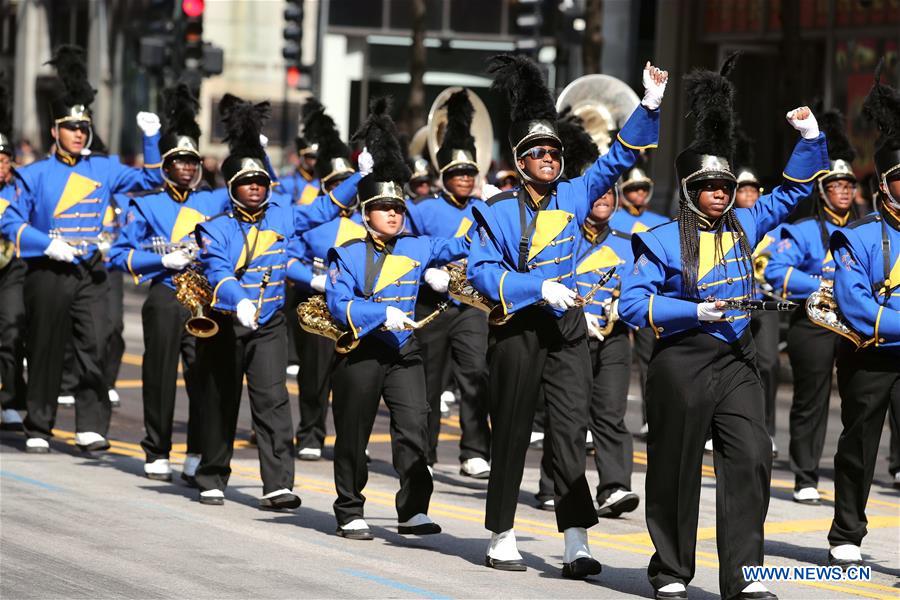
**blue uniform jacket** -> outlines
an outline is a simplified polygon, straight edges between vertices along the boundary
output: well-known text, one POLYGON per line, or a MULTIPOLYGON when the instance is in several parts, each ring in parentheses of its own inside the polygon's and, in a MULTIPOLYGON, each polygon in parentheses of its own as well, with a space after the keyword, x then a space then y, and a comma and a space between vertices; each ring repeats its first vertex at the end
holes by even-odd
POLYGON ((149 281, 162 282, 170 288, 175 289, 171 277, 178 272, 163 267, 162 255, 149 248, 156 237, 168 242, 179 242, 194 241, 194 232, 196 225, 227 211, 230 205, 227 189, 222 188, 215 190, 200 190, 190 192, 184 201, 176 201, 165 189, 130 198, 125 225, 110 252, 110 263, 116 269, 130 273, 137 285, 149 281))
POLYGON ((385 322, 387 306, 397 307, 413 318, 420 280, 425 269, 432 266, 439 266, 463 257, 467 251, 467 245, 464 238, 445 239, 422 236, 400 235, 379 250, 370 238, 347 242, 343 246, 331 249, 328 254, 328 279, 326 285, 326 298, 329 310, 334 318, 357 338, 371 334, 392 348, 401 348, 412 335, 412 331, 393 332, 381 331, 380 326, 385 322), (372 247, 371 290, 366 289, 366 261, 368 247, 372 247))
MULTIPOLYGON (((805 300, 811 293, 819 288, 822 279, 830 281, 834 279, 835 263, 827 241, 823 243, 819 222, 815 217, 809 217, 790 224, 784 225, 781 229, 781 236, 774 249, 765 271, 765 278, 772 287, 775 294, 790 300, 805 300)), ((826 218, 825 225, 829 237, 843 227, 826 218)))
POLYGON ((635 215, 624 206, 620 205, 610 219, 609 225, 614 229, 626 233, 633 234, 648 230, 654 227, 670 221, 671 219, 660 214, 647 210, 639 215, 635 215))
POLYGON ((352 240, 365 239, 368 230, 362 225, 362 215, 357 211, 349 217, 341 216, 308 231, 297 237, 295 241, 297 248, 291 253, 300 259, 292 258, 289 262, 289 279, 296 283, 298 289, 307 294, 316 292, 309 286, 313 276, 326 273, 326 264, 328 251, 334 247, 338 247, 352 240))
POLYGON ((621 291, 623 277, 631 272, 633 261, 631 235, 609 228, 594 237, 592 232, 583 231, 576 246, 576 281, 578 294, 582 296, 587 295, 603 274, 614 266, 616 271, 610 280, 594 294, 590 302, 585 305, 584 311, 599 317, 601 327, 606 324, 606 312, 602 305, 612 298, 616 290, 621 291))
MULTIPOLYGON (((0 226, 5 236, 15 242, 18 255, 24 258, 41 257, 49 244, 51 231, 56 231, 62 237, 96 237, 102 232, 103 219, 112 194, 154 188, 162 183, 158 145, 159 135, 143 138, 143 147, 146 164, 141 169, 124 166, 116 156, 91 155, 82 157, 72 166, 54 155, 17 170, 29 193, 22 195, 17 203, 4 213, 0 226)), ((80 261, 88 259, 94 248, 88 247, 86 254, 76 259, 80 261)))
MULTIPOLYGON (((528 192, 522 187, 493 196, 485 204, 472 207, 479 233, 471 244, 466 275, 475 288, 490 299, 501 304, 506 315, 541 301, 543 281, 557 281, 574 290, 575 256, 575 243, 580 234, 580 227, 589 213, 594 200, 609 190, 623 171, 633 165, 641 148, 655 147, 657 142, 659 113, 640 106, 632 114, 619 133, 609 152, 600 157, 582 176, 559 183, 552 188, 544 208, 536 210, 528 192), (522 225, 522 216, 526 224, 533 223, 533 234, 526 240, 524 256, 525 268, 519 271, 520 241, 527 228, 522 225)), ((564 312, 545 305, 543 309, 559 317, 564 312)))
POLYGON ((286 176, 279 178, 280 192, 291 197, 292 203, 306 205, 312 203, 320 193, 321 184, 318 178, 308 179, 297 170, 286 176))
MULTIPOLYGON (((626 278, 619 304, 619 315, 631 325, 637 327, 651 326, 658 339, 697 328, 726 342, 737 340, 749 322, 748 314, 730 310, 721 321, 701 323, 697 317, 697 299, 743 299, 752 287, 752 264, 750 258, 741 254, 739 241, 735 235, 722 235, 723 257, 716 257, 714 233, 710 231, 699 231, 699 254, 698 283, 695 298, 683 295, 678 221, 672 221, 646 232, 635 234, 632 239, 635 261, 631 276, 626 278)), ((798 141, 784 171, 784 182, 770 193, 762 196, 751 209, 733 208, 743 228, 750 248, 755 248, 761 238, 785 218, 799 201, 811 192, 815 178, 829 167, 824 134, 817 139, 798 141)))
MULTIPOLYGON (((22 195, 27 193, 24 184, 18 175, 15 169, 12 172, 12 176, 11 180, 0 187, 0 219, 11 204, 15 204, 22 195)), ((7 238, 0 231, 0 237, 7 238)))
POLYGON ((874 213, 855 222, 851 226, 834 232, 831 237, 830 248, 836 259, 836 269, 834 279, 834 295, 843 316, 854 331, 858 332, 866 339, 874 339, 874 346, 884 348, 900 357, 900 270, 900 215, 894 216, 887 212, 883 215, 874 213), (883 236, 889 240, 888 263, 889 274, 885 275, 885 255, 882 244, 883 236), (886 299, 886 290, 891 290, 890 297, 886 299))

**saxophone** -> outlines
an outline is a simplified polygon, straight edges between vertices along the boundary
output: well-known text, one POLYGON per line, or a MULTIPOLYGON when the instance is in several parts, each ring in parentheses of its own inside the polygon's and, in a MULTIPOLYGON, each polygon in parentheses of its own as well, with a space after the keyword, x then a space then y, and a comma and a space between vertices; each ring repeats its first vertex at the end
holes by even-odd
POLYGON ((848 339, 859 349, 864 348, 875 340, 863 340, 863 337, 849 326, 841 314, 833 293, 833 282, 823 279, 818 290, 814 291, 808 298, 806 302, 806 312, 809 319, 814 324, 832 331, 848 339))
MULTIPOLYGON (((304 331, 330 339, 335 342, 335 352, 339 354, 347 354, 353 350, 359 345, 360 341, 352 332, 345 329, 335 320, 328 309, 324 295, 314 295, 309 300, 299 303, 296 310, 300 326, 304 331)), ((442 301, 434 311, 413 325, 406 328, 410 330, 423 328, 449 307, 449 303, 442 301)), ((381 327, 382 332, 387 328, 381 327)))
POLYGON ((618 304, 620 295, 621 279, 612 293, 608 303, 604 308, 605 317, 606 323, 600 330, 601 335, 605 338, 609 336, 619 318, 618 313, 618 304))
POLYGON ((211 286, 205 276, 193 267, 189 267, 171 277, 176 287, 176 300, 190 310, 191 315, 185 323, 185 330, 190 334, 200 338, 208 338, 217 334, 219 328, 217 323, 208 316, 210 303, 213 295, 211 286))

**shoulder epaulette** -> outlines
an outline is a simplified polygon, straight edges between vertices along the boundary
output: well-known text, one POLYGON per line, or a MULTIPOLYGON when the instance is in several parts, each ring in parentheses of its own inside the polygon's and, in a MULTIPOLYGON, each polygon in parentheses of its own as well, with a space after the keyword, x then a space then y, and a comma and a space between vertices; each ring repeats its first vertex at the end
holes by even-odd
POLYGON ((233 217, 233 213, 230 211, 224 211, 214 215, 213 215, 207 218, 206 222, 210 222, 216 219, 223 217, 229 217, 229 218, 233 217))
POLYGON ((504 200, 513 199, 517 197, 519 187, 510 190, 504 191, 491 197, 491 198, 485 201, 487 205, 491 206, 500 201, 504 200))
POLYGON ((360 243, 364 243, 365 239, 355 238, 354 239, 350 239, 346 241, 339 246, 341 248, 347 248, 355 244, 360 243))
POLYGON ((140 190, 126 194, 132 198, 136 198, 143 197, 159 193, 164 191, 164 189, 161 185, 160 187, 143 190, 140 190))
POLYGON ((664 223, 661 223, 654 226, 648 229, 647 231, 654 231, 660 228, 664 227, 673 223, 677 223, 677 220, 671 220, 664 223))
POLYGON ((881 215, 877 213, 871 213, 849 224, 847 228, 853 229, 871 223, 879 223, 882 219, 881 215))

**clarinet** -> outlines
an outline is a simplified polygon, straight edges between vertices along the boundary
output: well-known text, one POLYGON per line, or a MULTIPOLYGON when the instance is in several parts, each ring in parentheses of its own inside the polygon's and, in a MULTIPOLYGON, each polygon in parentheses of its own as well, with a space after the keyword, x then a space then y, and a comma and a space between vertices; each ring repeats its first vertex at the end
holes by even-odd
POLYGON ((709 302, 724 303, 722 309, 748 312, 755 311, 766 311, 787 312, 796 309, 799 305, 796 303, 789 301, 759 300, 751 300, 747 299, 741 300, 720 300, 713 297, 709 297, 704 301, 709 302))

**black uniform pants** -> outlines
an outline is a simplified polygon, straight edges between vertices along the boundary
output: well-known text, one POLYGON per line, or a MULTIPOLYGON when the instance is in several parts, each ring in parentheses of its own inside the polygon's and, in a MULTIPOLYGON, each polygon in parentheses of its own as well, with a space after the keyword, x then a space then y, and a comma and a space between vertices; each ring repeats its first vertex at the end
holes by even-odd
POLYGON ((27 389, 24 378, 24 366, 25 350, 24 337, 26 333, 26 315, 23 294, 23 288, 27 266, 21 259, 13 258, 4 268, 0 269, 0 409, 11 409, 24 410, 27 389))
POLYGON ((766 427, 770 437, 774 437, 776 432, 776 401, 780 369, 778 346, 779 342, 779 335, 780 313, 773 311, 759 311, 753 314, 751 322, 751 330, 756 348, 758 366, 765 399, 765 417, 766 427))
MULTIPOLYGON (((633 448, 632 437, 625 424, 632 355, 628 329, 624 324, 617 323, 609 336, 603 342, 593 338, 588 339, 592 368, 592 383, 589 425, 593 440, 595 466, 599 475, 599 482, 596 495, 598 504, 602 505, 612 493, 618 490, 630 490, 633 465, 633 448)), ((552 445, 544 444, 541 466, 540 490, 538 496, 541 500, 553 498, 553 482, 549 474, 552 468, 552 445)))
POLYGON ((109 334, 105 350, 104 373, 104 380, 108 390, 114 389, 117 380, 125 349, 125 343, 123 335, 124 329, 124 309, 123 305, 124 299, 123 278, 124 274, 120 271, 110 270, 108 274, 109 286, 107 318, 109 322, 108 330, 109 334))
POLYGON ((378 410, 379 402, 382 397, 390 413, 390 426, 392 461, 400 481, 400 489, 395 498, 398 521, 403 522, 420 513, 427 514, 434 484, 426 460, 428 437, 428 406, 425 400, 425 377, 417 339, 413 337, 400 349, 391 348, 374 337, 363 337, 357 348, 348 354, 338 356, 334 370, 332 407, 336 436, 334 451, 334 473, 337 498, 334 504, 334 512, 339 526, 364 517, 365 497, 362 492, 368 480, 368 470, 365 452, 378 410))
POLYGON ((832 383, 836 346, 840 336, 809 321, 802 307, 792 314, 790 328, 788 332, 788 353, 793 373, 793 399, 790 412, 790 444, 789 448, 791 468, 795 476, 795 489, 817 486, 819 465, 824 447, 832 383))
POLYGON ((244 378, 246 374, 253 426, 257 436, 257 444, 264 495, 280 489, 292 489, 294 480, 294 458, 293 431, 288 393, 286 387, 287 346, 283 313, 278 312, 266 323, 253 331, 236 324, 231 316, 212 311, 212 315, 220 330, 215 336, 197 340, 197 368, 209 385, 203 392, 205 399, 203 411, 202 457, 195 476, 200 490, 225 489, 231 472, 230 468, 244 378))
POLYGON ((867 532, 865 509, 875 470, 879 445, 888 406, 900 404, 900 358, 898 354, 875 348, 856 351, 851 343, 841 340, 838 353, 837 369, 839 390, 841 398, 841 418, 843 427, 834 460, 835 468, 835 492, 834 519, 828 537, 831 545, 851 544, 859 546, 867 532))
POLYGON ((28 437, 50 438, 55 421, 66 348, 71 341, 78 377, 75 393, 76 431, 97 433, 106 437, 110 419, 110 406, 102 369, 107 333, 107 305, 108 279, 98 255, 90 264, 68 264, 48 259, 29 259, 24 294, 28 325, 26 348, 28 367, 27 415, 24 424, 28 437))
MULTIPOLYGON (((488 334, 487 314, 473 307, 460 305, 450 307, 425 327, 415 333, 420 344, 425 369, 427 402, 431 410, 429 416, 429 446, 428 455, 429 465, 437 462, 437 448, 441 422, 440 397, 449 384, 447 364, 453 364, 452 375, 460 392, 459 404, 461 435, 459 461, 478 457, 488 460, 490 449, 490 432, 487 413, 487 387, 488 375, 486 358, 488 334)), ((435 310, 439 302, 446 300, 423 286, 416 308, 416 319, 422 319, 435 310)))
POLYGON ((641 393, 642 422, 647 423, 647 390, 646 386, 648 365, 655 346, 656 340, 655 334, 651 328, 642 328, 632 332, 633 340, 633 359, 638 368, 638 375, 641 393))
POLYGON ((657 342, 648 370, 648 460, 646 482, 646 514, 648 530, 656 551, 648 565, 648 576, 655 589, 677 582, 687 585, 695 574, 695 553, 704 444, 710 429, 713 437, 716 478, 716 521, 720 592, 723 598, 732 598, 748 584, 742 578, 741 566, 763 565, 764 525, 769 499, 771 463, 771 443, 764 424, 763 394, 757 370, 752 336, 746 330, 739 341, 730 345, 698 329, 657 342))
POLYGON ((301 344, 301 339, 302 331, 299 326, 299 322, 296 312, 297 305, 304 299, 292 284, 285 287, 285 301, 282 311, 284 313, 288 348, 288 364, 292 364, 299 365, 302 353, 301 344))
POLYGON ((189 403, 189 418, 187 432, 187 453, 199 454, 201 449, 203 386, 196 364, 196 338, 185 331, 184 324, 190 315, 189 311, 175 299, 175 291, 161 283, 155 283, 151 287, 142 308, 142 319, 144 346, 145 350, 142 363, 142 380, 144 423, 146 434, 141 443, 149 462, 170 457, 179 357, 183 367, 183 372, 189 403))
POLYGON ((589 399, 591 383, 591 363, 586 338, 586 327, 581 309, 568 310, 560 319, 538 307, 529 307, 516 314, 508 324, 491 328, 488 356, 489 370, 489 407, 493 440, 491 445, 492 471, 488 486, 485 524, 487 529, 499 533, 512 528, 514 520, 536 403, 542 391, 545 399, 549 430, 543 444, 553 446, 552 472, 556 497, 556 518, 559 532, 571 527, 590 527, 598 521, 585 474, 585 457, 584 444, 589 416, 589 399))
POLYGON ((889 413, 890 417, 889 419, 891 435, 889 450, 889 472, 892 477, 898 472, 900 472, 900 396, 892 399, 889 413))
POLYGON ((329 397, 331 390, 331 381, 335 358, 335 342, 322 336, 306 332, 301 329, 295 332, 300 348, 299 352, 300 368, 298 376, 300 418, 296 434, 297 448, 324 448, 326 434, 326 423, 329 397))

